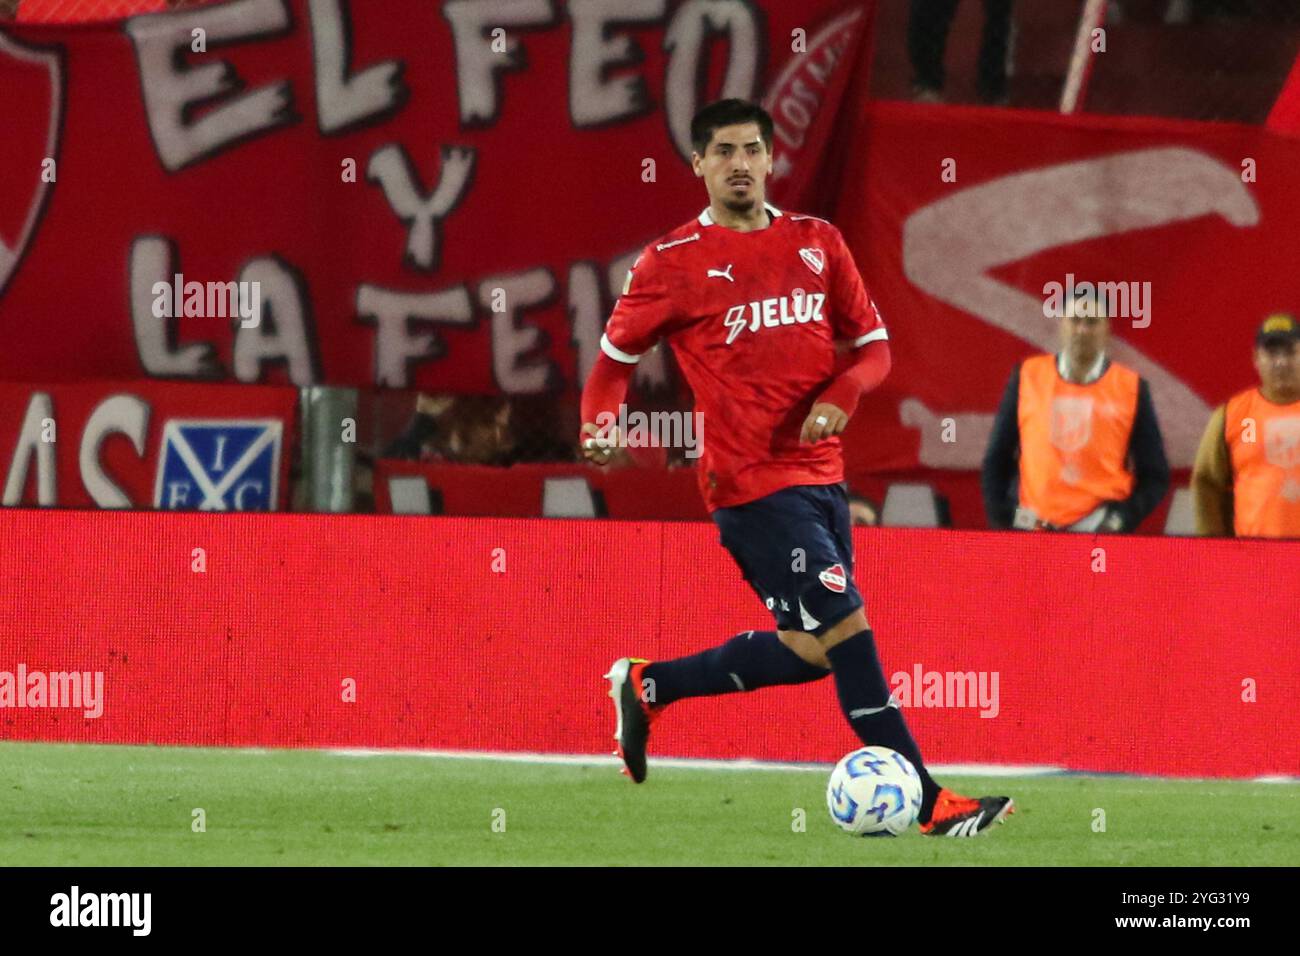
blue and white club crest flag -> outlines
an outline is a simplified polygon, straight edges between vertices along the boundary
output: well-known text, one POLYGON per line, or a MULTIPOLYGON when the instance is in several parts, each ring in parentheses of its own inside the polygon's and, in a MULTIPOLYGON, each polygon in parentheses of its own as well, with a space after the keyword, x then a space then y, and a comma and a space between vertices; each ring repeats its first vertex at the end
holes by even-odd
POLYGON ((155 507, 167 510, 233 511, 267 511, 277 509, 278 481, 283 423, 279 420, 194 420, 174 419, 165 423, 155 489, 155 507))

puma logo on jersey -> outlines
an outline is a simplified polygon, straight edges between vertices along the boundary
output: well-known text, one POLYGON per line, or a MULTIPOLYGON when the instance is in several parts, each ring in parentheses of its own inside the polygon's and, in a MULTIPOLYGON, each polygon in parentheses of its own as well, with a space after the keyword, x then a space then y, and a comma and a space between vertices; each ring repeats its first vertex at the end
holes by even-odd
POLYGON ((802 259, 815 274, 820 275, 824 267, 824 252, 819 248, 812 247, 799 249, 799 254, 802 259))
POLYGON ((802 295, 776 297, 734 306, 729 309, 724 318, 724 325, 728 332, 726 344, 730 345, 745 328, 756 333, 760 326, 770 328, 779 326, 824 321, 822 310, 825 298, 824 293, 809 293, 802 295))
POLYGON ((734 283, 734 279, 731 274, 733 264, 728 264, 725 270, 718 271, 720 270, 709 269, 707 273, 707 277, 722 277, 734 283))

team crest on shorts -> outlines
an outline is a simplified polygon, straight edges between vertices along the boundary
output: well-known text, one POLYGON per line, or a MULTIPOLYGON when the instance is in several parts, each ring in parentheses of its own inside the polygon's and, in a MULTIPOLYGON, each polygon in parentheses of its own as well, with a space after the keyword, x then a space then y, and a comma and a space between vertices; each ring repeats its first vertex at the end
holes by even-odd
POLYGON ((823 585, 829 590, 836 593, 845 593, 847 585, 847 577, 841 564, 836 564, 820 572, 818 576, 823 585))

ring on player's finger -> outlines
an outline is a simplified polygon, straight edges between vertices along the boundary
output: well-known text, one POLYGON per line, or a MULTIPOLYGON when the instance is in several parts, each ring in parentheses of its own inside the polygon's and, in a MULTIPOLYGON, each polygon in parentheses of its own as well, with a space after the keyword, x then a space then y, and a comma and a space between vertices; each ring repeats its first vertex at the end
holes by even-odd
POLYGON ((819 416, 815 419, 815 423, 823 426, 827 424, 828 420, 825 416, 819 416))

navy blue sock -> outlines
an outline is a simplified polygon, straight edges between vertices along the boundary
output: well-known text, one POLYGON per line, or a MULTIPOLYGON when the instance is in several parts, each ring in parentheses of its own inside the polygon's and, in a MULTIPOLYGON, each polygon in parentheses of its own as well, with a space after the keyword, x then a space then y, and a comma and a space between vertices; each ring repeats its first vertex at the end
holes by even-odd
POLYGON ((891 700, 889 688, 877 655, 872 631, 867 628, 827 651, 832 667, 841 707, 849 723, 863 744, 867 746, 885 746, 900 753, 915 767, 922 781, 923 793, 920 822, 928 822, 940 789, 924 767, 920 751, 909 731, 897 703, 891 700))
POLYGON ((734 637, 717 647, 695 655, 649 664, 643 671, 642 680, 654 682, 646 686, 646 696, 654 705, 665 705, 684 698, 750 691, 764 687, 804 683, 825 677, 830 671, 805 661, 781 642, 775 631, 751 631, 734 637))

